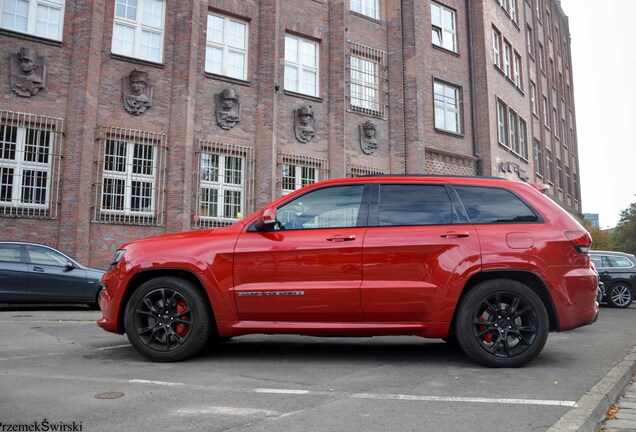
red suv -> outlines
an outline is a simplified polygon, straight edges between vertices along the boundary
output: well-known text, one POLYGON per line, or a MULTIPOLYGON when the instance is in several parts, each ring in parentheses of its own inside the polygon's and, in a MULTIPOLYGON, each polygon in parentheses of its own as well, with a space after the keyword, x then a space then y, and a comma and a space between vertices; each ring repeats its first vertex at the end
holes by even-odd
POLYGON ((489 367, 516 367, 526 364, 542 351, 549 331, 566 331, 596 321, 598 277, 589 264, 590 235, 576 220, 539 191, 540 186, 493 178, 416 176, 403 175, 350 178, 318 182, 279 199, 241 221, 225 228, 162 235, 127 243, 116 252, 110 270, 103 276, 99 302, 103 315, 97 324, 109 332, 126 333, 132 345, 144 356, 155 361, 178 361, 196 354, 204 345, 232 337, 254 333, 332 336, 415 335, 455 342, 474 360, 489 367))

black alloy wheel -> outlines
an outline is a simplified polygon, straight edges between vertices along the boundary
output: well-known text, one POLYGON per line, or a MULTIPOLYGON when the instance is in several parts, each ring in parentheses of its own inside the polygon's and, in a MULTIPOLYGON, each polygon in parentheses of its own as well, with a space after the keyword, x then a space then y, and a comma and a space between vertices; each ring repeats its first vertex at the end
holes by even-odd
POLYGON ((467 355, 477 362, 490 367, 519 367, 534 359, 542 350, 547 339, 549 322, 544 304, 534 291, 522 283, 507 279, 496 279, 481 283, 473 288, 461 301, 456 320, 456 329, 458 342, 467 355))
POLYGON ((171 277, 162 277, 150 280, 143 284, 133 293, 126 307, 125 318, 126 333, 132 345, 144 356, 154 361, 178 361, 192 356, 204 346, 210 337, 211 321, 206 299, 194 285, 182 279, 171 277))

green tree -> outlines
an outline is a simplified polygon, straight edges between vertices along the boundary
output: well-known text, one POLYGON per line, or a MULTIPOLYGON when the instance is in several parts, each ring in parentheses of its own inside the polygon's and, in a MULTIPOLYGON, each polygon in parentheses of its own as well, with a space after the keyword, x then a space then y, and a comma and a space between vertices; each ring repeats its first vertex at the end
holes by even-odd
POLYGON ((616 249, 627 253, 636 254, 636 203, 632 203, 627 209, 621 211, 620 220, 614 232, 614 238, 616 249))
POLYGON ((593 242, 591 247, 595 250, 604 250, 609 251, 614 250, 615 245, 614 240, 612 236, 609 232, 602 230, 600 228, 592 226, 591 222, 588 220, 584 220, 584 226, 592 237, 593 242))

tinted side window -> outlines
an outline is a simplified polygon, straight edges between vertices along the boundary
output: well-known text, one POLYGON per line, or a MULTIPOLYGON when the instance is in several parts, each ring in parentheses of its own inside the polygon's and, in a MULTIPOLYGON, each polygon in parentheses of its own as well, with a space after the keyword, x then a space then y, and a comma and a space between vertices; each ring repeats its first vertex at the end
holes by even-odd
POLYGON ((20 245, 16 244, 0 244, 0 261, 9 262, 17 262, 17 263, 21 262, 21 258, 20 245))
POLYGON ((358 226, 358 220, 364 187, 364 185, 352 185, 350 186, 330 187, 313 191, 303 195, 283 205, 277 209, 277 219, 283 229, 302 229, 348 227, 354 227, 358 226))
POLYGON ((379 226, 402 226, 452 224, 452 204, 445 187, 441 185, 402 185, 382 184, 380 188, 379 211, 379 226))
POLYGON ((595 265, 598 268, 603 266, 603 260, 601 256, 595 255, 590 255, 590 258, 591 260, 595 265))
POLYGON ((47 265, 64 267, 68 264, 68 259, 62 255, 50 249, 32 245, 28 245, 27 250, 29 254, 31 264, 47 265))
POLYGON ((476 224, 507 223, 530 222, 535 222, 539 220, 538 216, 521 199, 511 192, 505 189, 468 186, 459 186, 455 188, 459 196, 462 201, 471 223, 476 224))
POLYGON ((610 267, 629 268, 633 266, 630 260, 624 257, 610 255, 605 257, 608 259, 610 267))

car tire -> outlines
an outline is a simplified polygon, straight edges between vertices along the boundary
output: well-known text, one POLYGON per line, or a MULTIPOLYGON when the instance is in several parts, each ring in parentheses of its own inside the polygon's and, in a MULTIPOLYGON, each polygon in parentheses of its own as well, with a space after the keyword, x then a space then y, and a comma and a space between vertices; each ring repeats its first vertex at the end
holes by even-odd
POLYGON ((194 284, 176 277, 159 277, 146 282, 134 291, 126 306, 125 317, 125 326, 127 337, 135 349, 146 358, 159 362, 171 362, 183 360, 196 354, 209 340, 213 324, 206 297, 194 284))
POLYGON ((612 285, 606 292, 606 300, 609 306, 616 308, 626 308, 630 306, 633 300, 633 292, 632 288, 628 285, 622 282, 619 282, 612 285))
POLYGON ((479 283, 465 295, 460 302, 456 316, 455 329, 458 342, 463 351, 476 362, 489 367, 520 367, 531 361, 542 351, 547 339, 549 328, 548 315, 544 304, 535 292, 525 284, 509 279, 495 279, 479 283))

